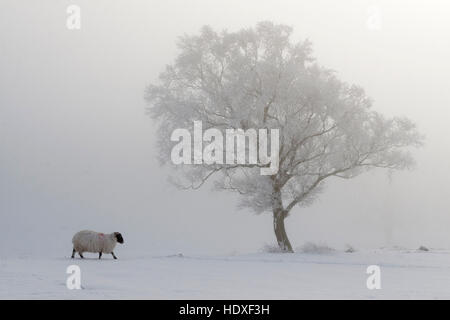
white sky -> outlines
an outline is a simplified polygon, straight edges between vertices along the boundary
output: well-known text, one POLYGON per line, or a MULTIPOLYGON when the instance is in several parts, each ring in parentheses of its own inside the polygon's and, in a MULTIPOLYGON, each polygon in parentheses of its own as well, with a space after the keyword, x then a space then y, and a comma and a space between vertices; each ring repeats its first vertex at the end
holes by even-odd
POLYGON ((34 1, 2 0, 0 6, 0 230, 2 237, 0 255, 33 253, 69 254, 71 235, 79 229, 86 228, 105 232, 122 231, 127 245, 120 250, 140 251, 145 246, 148 253, 170 252, 221 253, 255 251, 274 240, 270 215, 257 216, 236 209, 234 195, 212 192, 207 188, 197 192, 181 192, 166 183, 167 173, 156 163, 152 120, 146 116, 143 90, 176 55, 176 39, 184 33, 196 33, 202 25, 208 24, 217 29, 237 30, 265 19, 294 26, 296 40, 308 38, 313 42, 314 54, 322 65, 335 69, 343 80, 362 85, 375 102, 374 108, 388 115, 407 116, 415 121, 427 138, 425 147, 417 152, 418 167, 413 171, 394 173, 390 180, 386 173, 374 172, 350 181, 332 180, 318 201, 312 207, 296 209, 286 222, 289 236, 295 247, 306 241, 322 242, 340 248, 349 243, 356 247, 375 247, 385 245, 450 247, 450 193, 449 189, 450 107, 450 3, 444 1, 234 1, 105 1, 34 1), (66 8, 70 3, 81 6, 82 28, 78 32, 66 29, 66 8), (381 30, 367 29, 368 9, 374 6, 380 10, 382 21, 381 30), (51 241, 44 250, 43 241, 51 241))

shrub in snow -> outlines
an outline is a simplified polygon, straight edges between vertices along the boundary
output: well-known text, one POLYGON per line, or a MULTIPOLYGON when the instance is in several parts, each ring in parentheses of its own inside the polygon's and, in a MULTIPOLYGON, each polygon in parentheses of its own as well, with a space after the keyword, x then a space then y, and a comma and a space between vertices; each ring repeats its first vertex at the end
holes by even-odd
POLYGON ((176 254, 168 255, 167 257, 171 258, 175 257, 179 258, 183 258, 185 256, 181 253, 176 254))
POLYGON ((86 252, 99 253, 99 259, 101 259, 102 253, 111 253, 114 259, 117 259, 113 251, 118 241, 121 245, 124 241, 122 235, 118 232, 114 232, 110 234, 99 233, 94 231, 84 230, 76 233, 73 237, 72 241, 73 245, 73 249, 71 258, 74 258, 76 251, 83 259, 83 253, 86 252))
POLYGON ((356 251, 351 245, 347 245, 346 248, 345 252, 348 253, 352 253, 356 251))
POLYGON ((307 242, 297 250, 303 253, 316 254, 327 254, 335 252, 335 249, 332 248, 324 244, 316 244, 311 242, 307 242))
POLYGON ((283 253, 284 251, 278 245, 272 244, 265 244, 261 250, 261 252, 266 253, 283 253))

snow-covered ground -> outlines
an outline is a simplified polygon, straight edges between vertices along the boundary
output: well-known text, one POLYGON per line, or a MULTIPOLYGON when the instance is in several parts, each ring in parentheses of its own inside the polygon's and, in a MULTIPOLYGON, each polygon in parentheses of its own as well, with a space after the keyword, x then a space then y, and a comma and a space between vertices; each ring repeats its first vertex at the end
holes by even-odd
POLYGON ((289 254, 263 253, 243 255, 217 256, 187 256, 179 255, 157 256, 119 256, 119 260, 113 260, 109 257, 98 261, 93 254, 86 259, 20 257, 0 260, 0 299, 7 299, 117 299, 121 298, 156 299, 347 299, 408 299, 412 298, 437 299, 450 299, 450 252, 441 250, 426 252, 381 249, 369 251, 351 253, 337 252, 325 254, 307 254, 301 253, 289 254), (67 290, 66 285, 66 268, 73 263, 81 268, 82 290, 67 290), (369 290, 366 286, 367 275, 366 270, 369 265, 379 265, 381 269, 381 290, 369 290))

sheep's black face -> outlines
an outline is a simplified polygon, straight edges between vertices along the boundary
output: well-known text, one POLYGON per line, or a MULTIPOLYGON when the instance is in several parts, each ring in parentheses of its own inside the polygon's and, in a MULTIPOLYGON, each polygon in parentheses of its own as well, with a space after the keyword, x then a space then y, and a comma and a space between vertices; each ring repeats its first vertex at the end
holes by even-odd
POLYGON ((117 242, 123 244, 124 242, 122 235, 118 232, 116 232, 114 233, 116 238, 117 242))

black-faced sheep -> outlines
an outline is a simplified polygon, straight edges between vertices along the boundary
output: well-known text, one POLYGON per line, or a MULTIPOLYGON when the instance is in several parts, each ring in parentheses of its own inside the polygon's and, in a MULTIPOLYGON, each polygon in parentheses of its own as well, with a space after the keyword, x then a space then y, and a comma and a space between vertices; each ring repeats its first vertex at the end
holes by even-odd
POLYGON ((110 234, 99 233, 94 231, 85 230, 75 233, 72 239, 73 249, 71 258, 74 258, 76 251, 83 259, 83 253, 86 252, 99 253, 99 259, 101 259, 103 253, 111 253, 114 259, 117 259, 113 251, 115 247, 117 242, 123 244, 124 242, 122 235, 118 232, 114 232, 110 234))

